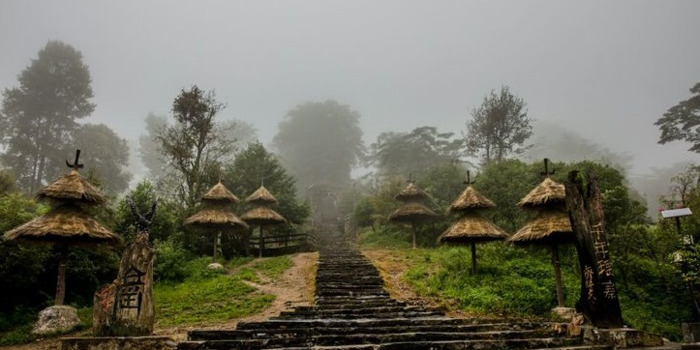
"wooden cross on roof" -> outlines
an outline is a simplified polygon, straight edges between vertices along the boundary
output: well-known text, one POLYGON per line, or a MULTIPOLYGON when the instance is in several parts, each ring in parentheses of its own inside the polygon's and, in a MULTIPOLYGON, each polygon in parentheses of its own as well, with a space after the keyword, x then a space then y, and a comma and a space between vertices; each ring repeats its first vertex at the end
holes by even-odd
POLYGON ((79 159, 81 151, 80 149, 77 149, 75 159, 73 164, 70 164, 67 159, 66 161, 66 165, 70 168, 76 170, 84 167, 84 165, 79 163, 79 159))
POLYGON ((467 177, 466 181, 463 182, 463 184, 468 185, 474 184, 476 182, 471 180, 470 172, 471 171, 467 170, 467 177))
POLYGON ((540 174, 546 177, 548 177, 556 172, 556 170, 549 171, 549 160, 548 158, 544 158, 544 171, 540 172, 540 174))

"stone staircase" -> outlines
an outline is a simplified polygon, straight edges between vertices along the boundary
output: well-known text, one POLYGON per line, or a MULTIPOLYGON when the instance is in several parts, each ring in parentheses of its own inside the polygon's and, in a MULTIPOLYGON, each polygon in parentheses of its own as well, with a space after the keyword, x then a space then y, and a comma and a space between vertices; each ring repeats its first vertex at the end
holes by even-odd
POLYGON ((447 318, 442 311, 407 304, 392 299, 383 288, 383 282, 377 270, 366 257, 346 243, 341 234, 335 234, 320 242, 320 257, 316 280, 316 295, 314 305, 283 312, 278 316, 266 321, 239 323, 235 330, 196 330, 188 332, 188 341, 177 344, 180 350, 278 349, 293 350, 309 349, 348 350, 385 350, 404 349, 408 350, 527 349, 613 349, 606 345, 584 345, 580 337, 568 337, 562 325, 545 322, 521 321, 514 322, 496 318, 447 318))

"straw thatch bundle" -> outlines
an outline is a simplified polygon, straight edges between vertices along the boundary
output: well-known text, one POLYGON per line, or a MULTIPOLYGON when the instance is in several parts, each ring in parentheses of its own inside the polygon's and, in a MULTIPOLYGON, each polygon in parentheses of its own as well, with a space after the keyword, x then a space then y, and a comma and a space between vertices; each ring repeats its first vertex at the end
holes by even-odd
POLYGON ((487 219, 477 213, 466 213, 443 233, 438 239, 441 243, 458 243, 481 242, 505 239, 509 236, 504 231, 487 219))
POLYGON ((482 195, 471 186, 468 186, 459 196, 458 198, 454 200, 450 207, 450 211, 456 212, 457 211, 462 211, 474 209, 482 209, 493 208, 497 206, 490 200, 482 195))
POLYGON ((406 222, 417 222, 429 220, 436 218, 438 215, 424 205, 420 203, 416 202, 408 202, 396 210, 389 216, 389 220, 393 221, 406 222))
POLYGON ((207 208, 200 211, 187 218, 184 222, 185 225, 190 225, 202 229, 242 228, 248 229, 248 225, 234 214, 233 212, 216 208, 207 208))
POLYGON ((544 181, 526 195, 518 204, 520 207, 530 209, 539 209, 545 206, 560 206, 565 205, 565 186, 554 181, 547 177, 544 181))
POLYGON ((395 196, 395 199, 401 201, 405 202, 412 201, 423 201, 429 198, 428 194, 419 187, 412 182, 410 182, 407 186, 395 196))
POLYGON ((246 202, 258 205, 272 205, 277 204, 277 200, 265 187, 261 185, 258 189, 245 199, 246 202))
POLYGON ((265 225, 286 223, 288 221, 278 213, 270 208, 264 207, 258 207, 245 212, 241 217, 245 222, 251 225, 265 225))
POLYGON ((47 199, 66 202, 68 201, 79 202, 89 204, 101 204, 105 202, 105 198, 100 191, 84 178, 75 170, 71 170, 69 173, 62 176, 54 182, 41 190, 36 197, 42 200, 47 199))
POLYGON ((569 218, 567 213, 558 209, 547 209, 540 212, 535 219, 529 222, 507 240, 516 244, 538 244, 547 245, 572 243, 575 239, 575 235, 572 229, 569 218))
POLYGON ((5 235, 5 239, 19 239, 33 241, 75 244, 80 243, 97 243, 101 242, 118 243, 121 239, 106 228, 100 224, 78 206, 71 204, 63 204, 52 209, 46 214, 32 220, 9 231, 5 235))
POLYGON ((220 182, 215 185, 207 192, 201 197, 202 201, 212 202, 231 203, 236 203, 240 200, 232 193, 220 182))

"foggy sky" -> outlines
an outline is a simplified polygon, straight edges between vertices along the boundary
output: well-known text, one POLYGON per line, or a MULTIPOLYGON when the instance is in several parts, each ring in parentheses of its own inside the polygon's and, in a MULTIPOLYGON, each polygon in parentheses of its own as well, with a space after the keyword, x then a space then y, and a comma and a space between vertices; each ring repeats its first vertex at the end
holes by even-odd
POLYGON ((206 90, 216 89, 219 100, 227 104, 222 117, 243 119, 257 127, 262 143, 269 144, 286 112, 301 102, 336 99, 362 114, 361 124, 368 144, 382 131, 408 131, 423 125, 437 126, 440 132, 462 133, 470 112, 490 90, 506 85, 527 102, 530 117, 565 126, 610 149, 635 155, 632 176, 685 159, 696 160, 698 156, 685 151, 687 144, 657 145, 658 129, 652 125, 669 107, 690 96, 688 89, 700 80, 700 1, 346 1, 72 1, 45 1, 1 0, 0 5, 0 89, 18 86, 17 77, 49 40, 61 40, 81 51, 91 73, 97 107, 89 122, 104 123, 129 140, 136 140, 143 127, 143 118, 150 112, 166 114, 179 90, 195 84, 206 90))

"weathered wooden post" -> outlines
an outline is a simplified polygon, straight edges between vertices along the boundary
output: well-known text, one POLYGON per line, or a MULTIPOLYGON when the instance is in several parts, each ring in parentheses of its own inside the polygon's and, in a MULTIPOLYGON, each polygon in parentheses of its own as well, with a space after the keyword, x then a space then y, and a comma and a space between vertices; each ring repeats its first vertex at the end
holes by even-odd
POLYGON ((595 326, 605 328, 618 328, 623 326, 621 311, 617 293, 613 279, 612 265, 610 259, 604 221, 604 214, 600 192, 597 183, 597 178, 589 172, 585 175, 585 188, 583 178, 578 171, 571 171, 565 184, 567 208, 569 212, 572 227, 576 235, 576 244, 581 272, 581 294, 576 306, 577 311, 582 312, 586 318, 595 326))
POLYGON ((157 201, 152 205, 150 210, 145 216, 140 214, 132 200, 127 198, 135 220, 137 234, 134 241, 127 246, 123 253, 117 278, 113 283, 102 288, 96 292, 94 297, 93 326, 93 334, 97 336, 144 336, 152 334, 155 317, 155 312, 153 292, 153 264, 155 252, 150 243, 148 229, 155 212, 157 201))

